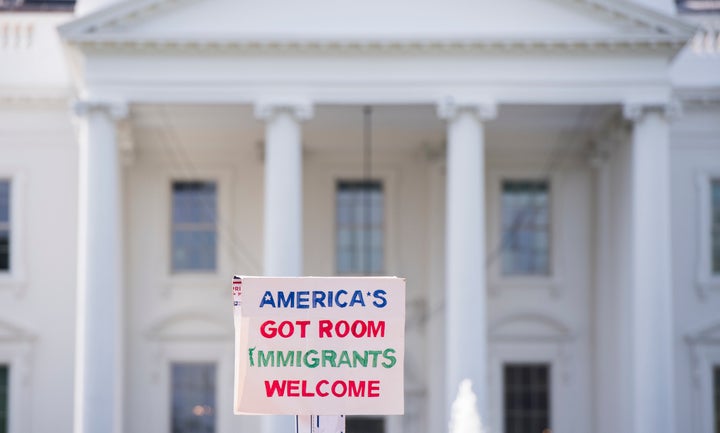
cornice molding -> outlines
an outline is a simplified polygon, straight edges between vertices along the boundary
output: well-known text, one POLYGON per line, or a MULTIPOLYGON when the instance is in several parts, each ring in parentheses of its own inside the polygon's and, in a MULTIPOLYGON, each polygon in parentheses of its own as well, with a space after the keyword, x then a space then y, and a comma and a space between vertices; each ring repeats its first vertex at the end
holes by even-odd
POLYGON ((185 3, 190 0, 137 0, 120 2, 60 26, 59 31, 65 42, 82 47, 120 47, 154 49, 179 48, 262 50, 266 51, 289 50, 339 50, 343 51, 374 50, 498 50, 519 49, 525 51, 552 48, 567 50, 581 48, 634 49, 666 49, 676 53, 696 33, 696 26, 672 16, 668 16, 634 3, 609 0, 565 0, 571 3, 577 3, 594 14, 602 12, 626 21, 647 34, 643 34, 637 31, 627 35, 600 37, 588 35, 578 35, 566 37, 547 37, 540 35, 523 37, 474 35, 440 38, 399 38, 378 36, 373 38, 321 37, 304 37, 296 35, 281 35, 254 38, 232 37, 225 38, 211 37, 140 37, 117 33, 118 27, 127 27, 131 24, 185 3))
POLYGON ((177 37, 138 37, 122 35, 83 35, 66 41, 81 48, 120 48, 136 50, 192 50, 215 51, 234 50, 258 52, 315 51, 326 52, 397 52, 414 52, 520 51, 525 52, 554 50, 565 51, 586 50, 590 49, 597 50, 628 51, 649 50, 674 54, 686 45, 688 38, 670 35, 586 37, 581 35, 564 37, 528 36, 520 37, 506 36, 439 38, 309 38, 304 37, 222 38, 198 37, 187 38, 177 37))

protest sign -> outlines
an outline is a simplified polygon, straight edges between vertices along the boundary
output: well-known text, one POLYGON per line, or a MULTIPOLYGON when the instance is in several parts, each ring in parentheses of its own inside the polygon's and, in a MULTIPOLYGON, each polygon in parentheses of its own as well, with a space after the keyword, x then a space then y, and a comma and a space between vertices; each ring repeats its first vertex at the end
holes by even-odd
POLYGON ((394 277, 305 277, 301 278, 235 277, 233 281, 233 297, 235 328, 235 389, 234 410, 235 414, 293 414, 297 415, 402 414, 404 410, 403 372, 404 350, 405 280, 394 277))

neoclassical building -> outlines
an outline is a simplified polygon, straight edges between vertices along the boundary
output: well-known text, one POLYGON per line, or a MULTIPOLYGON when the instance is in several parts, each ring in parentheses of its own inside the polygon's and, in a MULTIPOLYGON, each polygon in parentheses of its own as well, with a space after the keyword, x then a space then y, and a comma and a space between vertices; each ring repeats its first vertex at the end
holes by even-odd
POLYGON ((447 431, 451 405, 461 380, 469 377, 487 433, 720 433, 720 4, 713 0, 520 0, 508 3, 482 0, 311 1, 302 3, 276 0, 0 0, 0 433, 281 433, 293 430, 291 418, 232 416, 233 351, 230 285, 232 275, 395 275, 407 278, 405 416, 349 418, 347 433, 435 433, 447 431))

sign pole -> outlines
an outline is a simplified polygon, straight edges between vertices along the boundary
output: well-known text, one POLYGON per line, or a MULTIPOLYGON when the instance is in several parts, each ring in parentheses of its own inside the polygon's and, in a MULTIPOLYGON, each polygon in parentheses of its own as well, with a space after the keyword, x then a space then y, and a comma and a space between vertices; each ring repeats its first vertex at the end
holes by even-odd
POLYGON ((345 415, 296 415, 295 420, 295 433, 345 433, 345 415))

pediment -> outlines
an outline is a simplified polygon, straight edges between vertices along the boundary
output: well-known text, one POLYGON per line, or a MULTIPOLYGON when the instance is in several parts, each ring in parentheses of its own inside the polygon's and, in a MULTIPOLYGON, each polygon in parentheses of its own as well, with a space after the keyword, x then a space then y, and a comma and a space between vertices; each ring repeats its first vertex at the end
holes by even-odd
POLYGON ((496 340, 521 340, 544 341, 560 341, 572 338, 572 335, 568 327, 551 317, 534 313, 525 313, 507 316, 492 323, 489 330, 491 339, 496 340))
POLYGON ((133 0, 121 2, 60 27, 61 34, 71 43, 113 44, 148 41, 157 44, 255 45, 271 47, 345 45, 349 47, 358 46, 431 45, 504 44, 521 43, 531 47, 535 44, 599 41, 641 43, 683 43, 693 34, 693 28, 676 19, 635 4, 608 0, 518 0, 511 2, 492 2, 485 0, 406 0, 390 2, 379 0, 352 1, 322 0, 307 0, 303 2, 288 2, 281 0, 133 0))
POLYGON ((186 313, 172 316, 162 320, 150 328, 147 334, 150 339, 167 341, 190 340, 200 340, 204 341, 213 340, 224 340, 231 339, 234 331, 232 322, 230 320, 224 321, 218 319, 214 316, 209 314, 193 313, 186 313))

